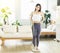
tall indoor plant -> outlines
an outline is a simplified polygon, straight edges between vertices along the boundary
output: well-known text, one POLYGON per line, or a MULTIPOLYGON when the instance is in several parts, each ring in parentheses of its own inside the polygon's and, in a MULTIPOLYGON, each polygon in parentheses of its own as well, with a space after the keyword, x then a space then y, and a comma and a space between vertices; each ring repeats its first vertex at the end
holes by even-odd
POLYGON ((50 22, 51 24, 51 15, 48 10, 45 10, 45 14, 44 15, 45 19, 43 23, 45 23, 45 28, 47 28, 47 26, 50 22))

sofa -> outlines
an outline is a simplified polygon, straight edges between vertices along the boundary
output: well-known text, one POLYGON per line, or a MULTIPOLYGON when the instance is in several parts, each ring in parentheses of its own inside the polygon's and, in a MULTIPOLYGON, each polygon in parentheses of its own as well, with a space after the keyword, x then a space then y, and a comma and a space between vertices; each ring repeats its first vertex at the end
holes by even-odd
POLYGON ((32 39, 32 35, 31 26, 26 26, 28 25, 24 26, 18 26, 19 30, 18 29, 19 32, 16 31, 16 26, 12 25, 5 25, 1 28, 3 28, 3 32, 0 28, 0 38, 2 41, 2 45, 4 45, 4 41, 8 39, 8 40, 11 39, 17 39, 28 40, 26 39, 31 40, 32 39))

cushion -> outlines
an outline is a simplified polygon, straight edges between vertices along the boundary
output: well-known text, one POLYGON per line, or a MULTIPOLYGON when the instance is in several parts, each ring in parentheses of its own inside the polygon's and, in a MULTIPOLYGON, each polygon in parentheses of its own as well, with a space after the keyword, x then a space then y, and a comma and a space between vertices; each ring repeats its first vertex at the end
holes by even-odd
POLYGON ((19 32, 22 33, 31 33, 32 32, 31 27, 30 25, 27 25, 23 26, 19 26, 19 32))
POLYGON ((16 26, 14 25, 3 25, 3 31, 7 33, 12 33, 16 32, 16 26))

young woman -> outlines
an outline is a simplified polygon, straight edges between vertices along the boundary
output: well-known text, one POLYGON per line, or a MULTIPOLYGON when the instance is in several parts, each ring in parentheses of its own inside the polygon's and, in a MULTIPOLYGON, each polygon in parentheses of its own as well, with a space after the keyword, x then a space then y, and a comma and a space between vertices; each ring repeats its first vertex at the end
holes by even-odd
POLYGON ((43 21, 44 17, 44 15, 41 11, 41 5, 40 4, 36 4, 35 9, 31 14, 31 16, 32 28, 33 37, 33 41, 34 49, 38 50, 39 41, 41 28, 41 22, 43 21))

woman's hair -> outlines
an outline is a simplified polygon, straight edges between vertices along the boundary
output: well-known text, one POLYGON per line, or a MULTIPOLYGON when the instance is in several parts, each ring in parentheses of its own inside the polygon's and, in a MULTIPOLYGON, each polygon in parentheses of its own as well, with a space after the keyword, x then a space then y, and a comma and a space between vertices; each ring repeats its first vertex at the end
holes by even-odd
MULTIPOLYGON (((41 10, 41 3, 40 5, 39 3, 35 5, 37 6, 35 7, 40 6, 40 8, 38 12, 42 11, 41 10)), ((36 12, 36 8, 35 9, 36 12)))

